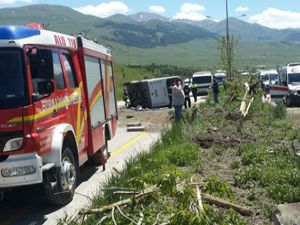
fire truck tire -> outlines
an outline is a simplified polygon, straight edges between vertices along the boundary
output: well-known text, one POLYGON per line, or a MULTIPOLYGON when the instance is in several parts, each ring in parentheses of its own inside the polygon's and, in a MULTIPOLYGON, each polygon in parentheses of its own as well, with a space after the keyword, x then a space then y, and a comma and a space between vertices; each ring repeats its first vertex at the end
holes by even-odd
POLYGON ((94 154, 92 157, 92 161, 93 165, 98 166, 100 166, 104 164, 106 164, 102 162, 106 162, 108 159, 110 155, 109 156, 108 148, 108 144, 106 139, 104 147, 96 152, 94 154))
POLYGON ((62 157, 61 168, 55 168, 55 172, 54 173, 56 177, 57 183, 54 188, 47 187, 46 190, 46 196, 49 202, 50 202, 55 205, 65 205, 70 202, 72 201, 75 191, 78 175, 78 167, 75 161, 75 159, 71 149, 67 146, 64 146, 62 154, 62 157))

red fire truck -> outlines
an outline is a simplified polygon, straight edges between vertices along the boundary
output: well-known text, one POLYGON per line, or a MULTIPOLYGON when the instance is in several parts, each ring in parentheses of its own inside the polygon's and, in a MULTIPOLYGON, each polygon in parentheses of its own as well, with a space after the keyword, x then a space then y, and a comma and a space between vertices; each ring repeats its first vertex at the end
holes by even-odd
POLYGON ((46 30, 37 24, 30 24, 26 26, 0 26, 0 190, 3 194, 5 190, 15 187, 43 183, 45 187, 47 199, 54 204, 64 205, 72 200, 78 177, 79 167, 89 159, 98 165, 105 165, 108 157, 107 141, 115 135, 117 124, 117 112, 111 50, 82 37, 76 37, 46 30))

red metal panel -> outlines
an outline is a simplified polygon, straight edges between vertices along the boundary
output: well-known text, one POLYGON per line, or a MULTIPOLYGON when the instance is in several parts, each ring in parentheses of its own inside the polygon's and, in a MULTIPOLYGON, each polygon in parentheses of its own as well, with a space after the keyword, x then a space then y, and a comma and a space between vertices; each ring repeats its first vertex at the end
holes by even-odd
POLYGON ((103 147, 105 143, 105 141, 103 137, 104 131, 103 133, 103 128, 104 127, 100 126, 99 127, 92 129, 92 134, 93 148, 93 152, 88 152, 91 154, 95 153, 95 152, 103 147))

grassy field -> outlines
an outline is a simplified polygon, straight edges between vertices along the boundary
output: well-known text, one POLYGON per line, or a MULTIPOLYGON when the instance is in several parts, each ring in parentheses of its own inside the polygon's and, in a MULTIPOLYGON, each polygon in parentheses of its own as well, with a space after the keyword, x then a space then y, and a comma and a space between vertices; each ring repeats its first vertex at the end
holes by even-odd
POLYGON ((150 77, 154 76, 149 72, 145 70, 142 69, 130 68, 124 65, 119 64, 115 63, 114 66, 115 77, 116 87, 116 92, 117 98, 118 100, 122 100, 124 84, 130 81, 136 80, 140 80, 145 78, 146 77, 152 78, 150 77))
MULTIPOLYGON (((197 40, 183 44, 171 45, 164 47, 159 47, 146 49, 136 48, 116 44, 112 45, 113 55, 115 64, 117 91, 117 98, 122 99, 123 84, 133 80, 140 80, 146 77, 150 78, 158 75, 142 69, 130 68, 125 65, 148 65, 154 63, 158 65, 174 65, 185 68, 192 67, 196 67, 200 70, 211 70, 220 69, 218 61, 219 53, 216 40, 210 40, 197 40)), ((287 63, 300 61, 300 43, 266 42, 250 42, 241 39, 238 44, 236 51, 236 56, 235 69, 248 69, 258 65, 265 65, 266 68, 277 68, 277 66, 286 65, 287 63)), ((171 76, 175 74, 164 74, 171 76)))
MULTIPOLYGON (((181 66, 196 66, 205 69, 219 68, 218 63, 219 53, 217 47, 217 41, 213 39, 202 40, 195 40, 187 43, 165 46, 161 46, 154 48, 137 48, 115 44, 112 45, 113 54, 116 61, 121 64, 142 64, 142 65, 154 63, 159 64, 167 64, 181 66)), ((257 65, 264 65, 275 68, 277 64, 284 65, 290 62, 295 62, 300 61, 300 43, 269 42, 254 42, 241 39, 237 47, 236 60, 236 69, 243 69, 247 66, 251 67, 257 65)))
POLYGON ((229 101, 230 97, 222 96, 218 105, 214 104, 210 97, 202 104, 185 113, 182 124, 173 124, 171 129, 163 133, 161 141, 156 143, 150 153, 145 153, 127 163, 127 169, 115 176, 106 183, 104 193, 93 200, 93 208, 101 207, 123 199, 132 198, 127 194, 117 194, 113 191, 120 189, 140 191, 151 187, 152 192, 140 200, 136 199, 124 206, 116 207, 111 211, 86 216, 82 222, 68 222, 72 224, 82 224, 87 225, 99 223, 107 225, 114 224, 124 225, 135 224, 142 219, 144 224, 196 225, 219 224, 243 225, 248 224, 272 224, 270 216, 276 204, 300 201, 300 168, 299 159, 291 146, 300 141, 299 128, 293 127, 293 122, 286 118, 286 109, 281 105, 274 107, 261 103, 260 94, 256 94, 248 117, 241 117, 236 110, 240 101, 229 101), (221 198, 229 202, 245 206, 254 213, 250 216, 243 216, 231 209, 226 209, 205 203, 200 214, 195 189, 191 182, 198 183, 202 193, 221 198))

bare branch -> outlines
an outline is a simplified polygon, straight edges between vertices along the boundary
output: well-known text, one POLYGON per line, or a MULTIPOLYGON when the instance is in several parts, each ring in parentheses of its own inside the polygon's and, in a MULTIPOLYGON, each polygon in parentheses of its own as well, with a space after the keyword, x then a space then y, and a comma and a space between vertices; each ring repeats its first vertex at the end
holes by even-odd
POLYGON ((119 211, 121 215, 130 221, 135 224, 137 224, 137 222, 136 222, 132 219, 125 215, 122 211, 119 206, 116 205, 116 207, 119 211))
POLYGON ((117 223, 114 217, 114 213, 115 207, 113 207, 112 210, 111 214, 113 223, 115 224, 113 225, 117 225, 117 223))
POLYGON ((200 215, 203 210, 203 206, 201 198, 201 191, 199 187, 200 186, 196 186, 197 197, 199 210, 199 213, 200 215))
POLYGON ((101 225, 103 222, 111 217, 112 216, 108 215, 103 217, 99 220, 101 221, 98 221, 96 225, 101 225))
POLYGON ((113 194, 138 194, 141 192, 137 191, 114 191, 113 194))
POLYGON ((113 209, 114 207, 128 204, 133 202, 133 200, 139 200, 153 193, 159 189, 155 186, 153 186, 151 187, 146 189, 141 193, 136 195, 132 198, 125 199, 99 208, 89 209, 82 209, 79 213, 79 215, 92 214, 97 214, 107 212, 113 209))
POLYGON ((203 200, 207 202, 208 203, 213 204, 226 208, 231 208, 238 212, 242 215, 249 216, 254 214, 254 212, 250 209, 246 207, 242 206, 232 203, 226 201, 222 199, 205 194, 202 193, 201 195, 203 200))
POLYGON ((144 221, 144 215, 141 211, 139 214, 140 216, 139 220, 137 224, 138 225, 142 225, 143 219, 144 221))

